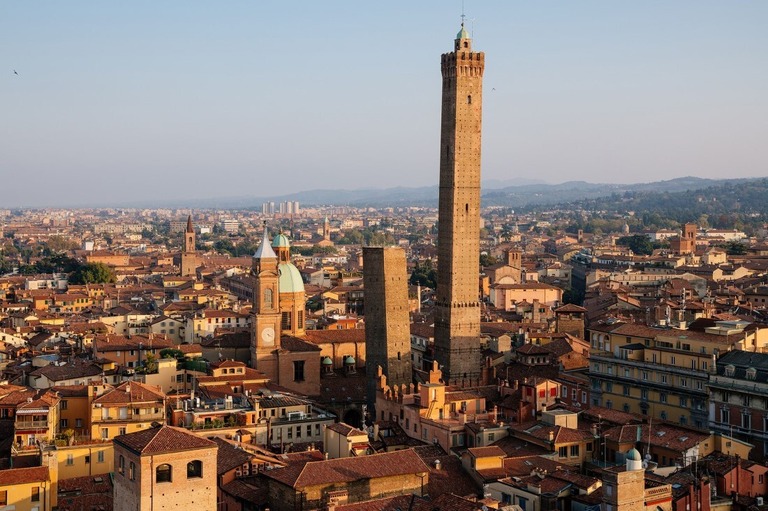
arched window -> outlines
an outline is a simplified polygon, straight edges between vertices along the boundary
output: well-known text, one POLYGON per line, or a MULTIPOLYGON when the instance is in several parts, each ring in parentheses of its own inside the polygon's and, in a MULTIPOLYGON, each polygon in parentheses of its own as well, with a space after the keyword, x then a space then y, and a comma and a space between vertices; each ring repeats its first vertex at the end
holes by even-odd
POLYGON ((187 478, 202 478, 202 462, 198 460, 194 460, 187 464, 187 478))
POLYGON ((136 475, 135 472, 135 466, 134 462, 130 462, 129 465, 129 479, 131 480, 135 480, 136 475))
POLYGON ((120 455, 119 458, 118 468, 118 472, 122 475, 126 474, 125 473, 125 459, 123 455, 120 455))
POLYGON ((271 288, 267 288, 264 292, 264 302, 263 307, 266 308, 272 308, 273 304, 273 292, 271 288))
POLYGON ((167 464, 160 464, 156 469, 156 483, 167 482, 172 482, 172 469, 171 465, 167 464))

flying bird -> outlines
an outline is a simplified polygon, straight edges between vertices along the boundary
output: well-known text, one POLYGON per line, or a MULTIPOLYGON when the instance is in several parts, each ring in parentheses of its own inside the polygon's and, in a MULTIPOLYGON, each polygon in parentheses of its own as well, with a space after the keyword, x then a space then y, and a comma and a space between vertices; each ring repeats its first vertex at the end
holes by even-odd
POLYGON ((13 71, 15 75, 18 75, 18 72, 14 69, 13 71))

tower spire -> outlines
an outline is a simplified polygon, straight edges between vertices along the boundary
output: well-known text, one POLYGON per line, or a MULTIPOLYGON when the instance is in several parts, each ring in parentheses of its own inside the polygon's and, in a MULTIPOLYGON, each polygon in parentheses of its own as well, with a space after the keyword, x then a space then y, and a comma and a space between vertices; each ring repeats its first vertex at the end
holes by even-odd
POLYGON ((262 242, 254 254, 253 259, 259 259, 272 258, 276 259, 277 257, 274 251, 271 246, 269 239, 269 234, 266 219, 263 223, 263 229, 264 227, 262 242))

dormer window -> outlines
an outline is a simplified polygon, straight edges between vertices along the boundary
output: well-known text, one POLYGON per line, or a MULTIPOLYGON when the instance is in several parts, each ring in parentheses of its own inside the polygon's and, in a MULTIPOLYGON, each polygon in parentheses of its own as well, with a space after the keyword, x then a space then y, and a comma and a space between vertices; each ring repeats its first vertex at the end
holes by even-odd
POLYGON ((750 367, 746 370, 745 375, 747 380, 755 380, 756 376, 756 370, 754 367, 750 367))
POLYGON ((730 377, 734 376, 735 370, 735 366, 729 364, 725 366, 725 376, 729 376, 730 377))

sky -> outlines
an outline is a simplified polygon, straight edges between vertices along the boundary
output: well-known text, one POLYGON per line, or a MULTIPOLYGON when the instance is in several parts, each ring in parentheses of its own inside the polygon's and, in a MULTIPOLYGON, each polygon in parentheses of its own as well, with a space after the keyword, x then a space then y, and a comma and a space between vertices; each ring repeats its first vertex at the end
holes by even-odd
MULTIPOLYGON (((217 197, 274 196, 315 189, 349 189, 436 185, 438 181, 441 86, 440 54, 451 50, 461 20, 462 0, 315 1, 79 0, 9 0, 0 2, 0 192, 0 207, 108 204, 217 197)), ((764 0, 602 0, 464 0, 464 10, 475 50, 485 52, 482 179, 627 183, 655 181, 691 175, 711 178, 768 176, 768 3, 764 0)))

